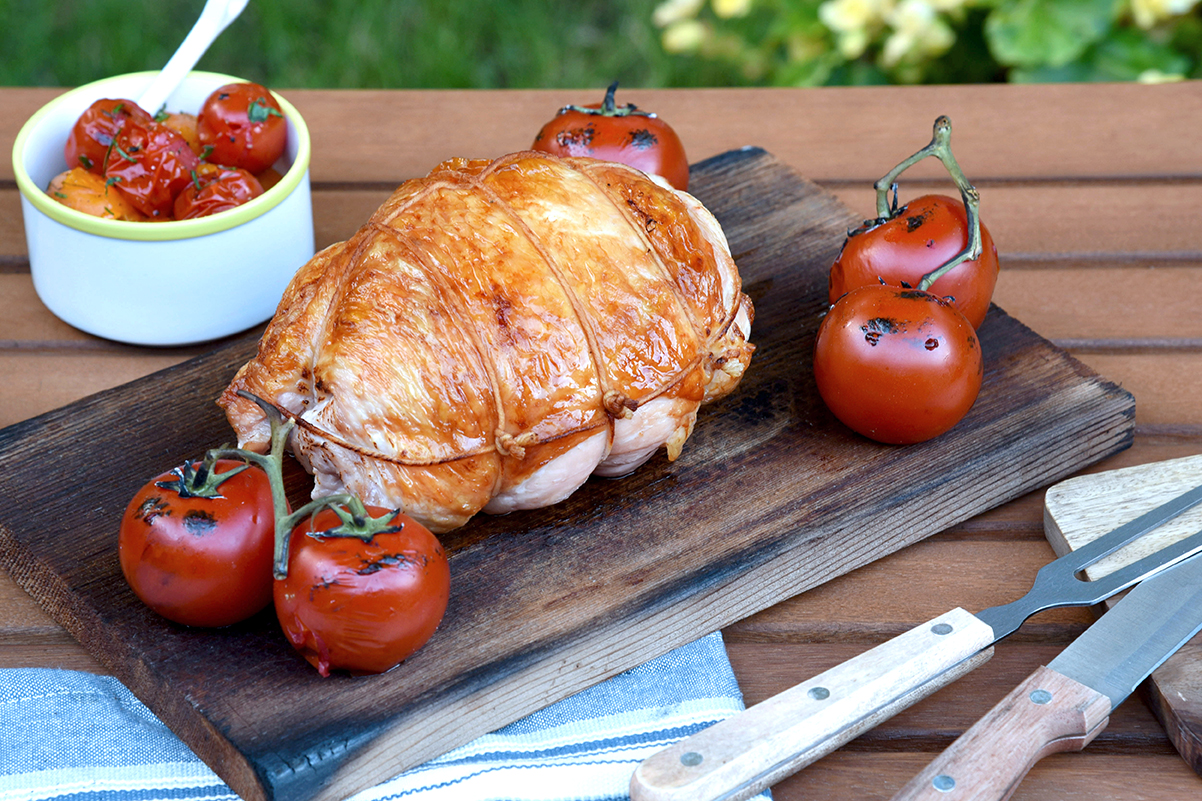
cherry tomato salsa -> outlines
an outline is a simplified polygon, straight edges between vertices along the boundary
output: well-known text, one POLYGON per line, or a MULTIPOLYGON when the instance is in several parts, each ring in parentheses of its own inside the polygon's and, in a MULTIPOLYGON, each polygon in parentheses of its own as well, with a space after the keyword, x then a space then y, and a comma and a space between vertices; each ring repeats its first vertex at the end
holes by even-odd
POLYGON ((68 171, 54 178, 49 195, 62 204, 96 216, 131 221, 158 221, 192 219, 230 210, 262 194, 264 181, 271 185, 277 178, 273 166, 283 155, 287 142, 287 123, 279 103, 267 88, 253 83, 234 83, 220 87, 209 95, 197 114, 163 111, 153 115, 127 98, 106 98, 95 101, 75 122, 63 150, 68 171), (101 178, 104 198, 97 202, 97 190, 88 183, 65 177, 74 170, 84 170, 101 178))

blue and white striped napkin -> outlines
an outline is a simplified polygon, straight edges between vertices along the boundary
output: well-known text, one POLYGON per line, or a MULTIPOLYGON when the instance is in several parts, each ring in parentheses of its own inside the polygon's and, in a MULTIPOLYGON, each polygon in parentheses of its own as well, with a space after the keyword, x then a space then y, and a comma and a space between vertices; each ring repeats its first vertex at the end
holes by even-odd
MULTIPOLYGON (((745 708, 719 633, 714 633, 553 705, 354 796, 352 801, 568 801, 625 801, 630 777, 638 763, 658 750, 745 708)), ((236 801, 237 796, 115 678, 47 668, 0 670, 0 801, 236 801)))

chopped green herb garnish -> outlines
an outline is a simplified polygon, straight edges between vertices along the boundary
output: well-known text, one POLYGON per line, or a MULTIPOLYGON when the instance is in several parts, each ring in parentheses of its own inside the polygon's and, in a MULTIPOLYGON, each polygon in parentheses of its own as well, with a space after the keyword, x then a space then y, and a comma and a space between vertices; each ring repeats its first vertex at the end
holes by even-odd
POLYGON ((265 122, 271 115, 283 117, 279 111, 267 105, 265 98, 260 97, 255 99, 248 108, 248 120, 253 123, 258 123, 265 122))

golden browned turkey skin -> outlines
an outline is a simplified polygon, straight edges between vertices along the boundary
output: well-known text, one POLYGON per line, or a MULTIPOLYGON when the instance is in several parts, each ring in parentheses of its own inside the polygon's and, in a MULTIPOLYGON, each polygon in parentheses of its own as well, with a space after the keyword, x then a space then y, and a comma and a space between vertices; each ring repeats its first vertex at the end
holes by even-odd
POLYGON ((438 533, 460 526, 481 510, 497 513, 549 505, 566 498, 592 474, 620 475, 633 470, 665 445, 674 460, 693 429, 699 404, 733 391, 750 361, 752 310, 718 222, 692 197, 620 164, 523 152, 492 161, 455 159, 439 165, 428 177, 404 182, 354 236, 319 253, 295 275, 260 343, 256 357, 241 369, 219 400, 243 447, 264 451, 270 439, 267 419, 255 404, 235 394, 240 389, 269 401, 297 422, 289 447, 315 478, 314 497, 352 491, 371 504, 400 508, 438 533))

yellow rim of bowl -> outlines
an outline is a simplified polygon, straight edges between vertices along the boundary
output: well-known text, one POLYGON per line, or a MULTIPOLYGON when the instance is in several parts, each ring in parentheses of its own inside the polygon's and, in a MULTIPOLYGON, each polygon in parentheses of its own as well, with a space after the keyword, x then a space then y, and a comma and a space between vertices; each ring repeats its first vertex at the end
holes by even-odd
MULTIPOLYGON (((75 94, 92 91, 93 83, 69 91, 43 106, 20 129, 13 147, 13 164, 16 181, 21 194, 43 213, 68 227, 104 237, 132 240, 161 241, 191 238, 210 234, 236 227, 265 213, 283 201, 300 183, 309 166, 311 147, 308 129, 296 108, 276 92, 271 92, 294 127, 297 138, 296 157, 280 181, 257 198, 233 209, 210 216, 191 220, 155 222, 136 222, 104 219, 69 208, 57 202, 33 182, 24 167, 23 153, 34 128, 58 104, 75 94)), ((243 79, 218 73, 194 72, 190 74, 214 78, 224 83, 247 82, 243 79)), ((154 73, 131 73, 134 76, 154 73)))

